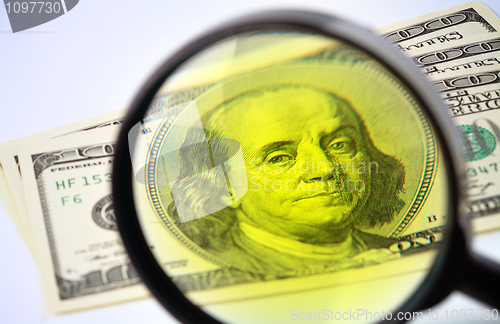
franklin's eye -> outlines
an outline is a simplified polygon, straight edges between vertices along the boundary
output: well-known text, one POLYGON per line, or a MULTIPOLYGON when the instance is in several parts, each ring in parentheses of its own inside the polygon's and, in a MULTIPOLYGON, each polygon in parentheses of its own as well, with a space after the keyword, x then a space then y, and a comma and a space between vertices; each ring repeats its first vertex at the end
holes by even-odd
POLYGON ((269 155, 266 159, 266 163, 269 164, 277 165, 287 163, 293 160, 294 158, 293 156, 287 153, 283 153, 281 152, 279 153, 274 153, 269 155))
POLYGON ((336 142, 331 145, 331 148, 337 150, 343 149, 345 146, 345 142, 336 142))
POLYGON ((329 149, 331 153, 338 154, 349 154, 353 153, 357 150, 356 149, 355 145, 351 139, 347 137, 342 137, 335 140, 329 145, 329 149))

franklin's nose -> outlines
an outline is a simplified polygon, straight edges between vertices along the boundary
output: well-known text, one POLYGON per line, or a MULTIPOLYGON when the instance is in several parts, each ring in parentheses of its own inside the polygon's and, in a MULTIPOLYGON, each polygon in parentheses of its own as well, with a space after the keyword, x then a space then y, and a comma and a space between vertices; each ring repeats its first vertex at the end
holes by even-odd
POLYGON ((309 183, 315 181, 325 181, 331 179, 333 176, 334 167, 332 163, 328 158, 323 149, 318 145, 308 143, 302 145, 299 147, 298 158, 298 171, 300 174, 300 179, 306 183, 309 183))

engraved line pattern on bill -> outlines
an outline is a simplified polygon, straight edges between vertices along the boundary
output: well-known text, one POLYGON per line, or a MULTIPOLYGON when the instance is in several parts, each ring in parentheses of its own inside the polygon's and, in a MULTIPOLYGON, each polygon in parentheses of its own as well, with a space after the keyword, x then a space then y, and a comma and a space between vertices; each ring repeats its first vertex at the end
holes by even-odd
POLYGON ((468 201, 468 215, 472 218, 477 218, 492 215, 500 212, 500 196, 494 196, 478 200, 468 201))
POLYGON ((117 119, 110 120, 94 125, 80 129, 54 137, 55 138, 66 135, 80 132, 93 130, 102 128, 110 126, 119 126, 123 124, 124 118, 115 118, 117 119))
MULTIPOLYGON (((233 268, 223 267, 218 269, 210 271, 192 274, 175 276, 171 277, 172 281, 178 286, 181 291, 186 292, 206 290, 231 286, 238 284, 251 283, 274 280, 285 279, 291 277, 302 277, 304 274, 297 276, 270 274, 261 274, 249 272, 233 268)), ((446 226, 439 226, 433 228, 401 237, 399 242, 394 243, 391 247, 392 250, 398 251, 404 256, 440 248, 440 243, 443 239, 443 233, 446 226)), ((335 267, 330 267, 326 272, 333 272, 356 266, 352 263, 343 263, 335 267)), ((363 259, 351 261, 361 266, 366 266, 366 262, 363 259)))
POLYGON ((460 25, 469 22, 479 22, 487 32, 496 32, 496 29, 485 19, 472 8, 467 8, 469 9, 462 10, 435 18, 397 30, 384 34, 383 37, 390 42, 397 43, 411 39, 415 37, 433 33, 442 29, 460 25))
MULTIPOLYGON (((426 171, 423 176, 421 189, 415 199, 415 203, 409 211, 406 217, 401 222, 391 235, 390 238, 398 238, 399 234, 403 232, 411 223, 414 219, 418 212, 425 202, 427 198, 427 194, 431 191, 433 185, 437 163, 437 159, 438 159, 433 135, 432 131, 427 123, 423 123, 425 131, 427 142, 428 151, 426 157, 426 171)), ((422 115, 422 121, 426 121, 422 115)), ((419 109, 418 114, 422 113, 419 109)))
POLYGON ((56 278, 59 290, 61 300, 73 298, 86 295, 94 294, 135 285, 142 282, 138 274, 132 264, 130 262, 125 265, 121 265, 108 270, 104 275, 101 270, 99 270, 88 273, 81 280, 68 280, 56 274, 56 278), (107 283, 103 283, 103 276, 107 277, 107 283))
MULTIPOLYGON (((167 116, 172 116, 173 119, 178 115, 183 108, 182 104, 186 103, 193 100, 211 87, 218 83, 213 83, 185 90, 167 93, 157 96, 153 99, 147 111, 144 121, 146 122, 152 119, 163 118, 167 116)), ((355 48, 346 44, 339 43, 328 47, 318 52, 303 58, 305 60, 315 60, 319 59, 323 60, 328 59, 340 59, 344 57, 355 62, 364 62, 370 60, 370 59, 366 54, 355 48)))
POLYGON ((442 94, 442 98, 449 109, 452 117, 464 116, 488 111, 497 110, 500 106, 500 77, 500 70, 493 70, 464 75, 463 74, 450 78, 432 82, 442 94))
POLYGON ((416 65, 421 68, 425 68, 425 73, 428 74, 436 72, 440 73, 448 71, 452 71, 459 70, 461 67, 465 69, 476 67, 492 65, 500 63, 495 52, 500 50, 500 38, 491 39, 447 48, 438 51, 428 52, 411 58, 416 65), (442 69, 438 68, 440 64, 452 62, 456 60, 467 58, 474 58, 475 56, 487 54, 488 53, 494 53, 491 57, 475 61, 471 61, 454 66, 447 66, 442 69))
POLYGON ((71 280, 65 279, 62 275, 53 228, 48 200, 46 196, 46 186, 42 172, 46 169, 54 166, 61 168, 72 168, 72 165, 64 166, 65 164, 77 161, 87 162, 88 166, 95 164, 99 165, 106 164, 101 161, 95 162, 90 161, 105 157, 111 157, 114 155, 115 143, 105 144, 44 153, 32 155, 33 167, 35 173, 39 195, 45 223, 52 260, 54 266, 55 274, 61 300, 102 292, 134 285, 141 282, 140 278, 130 262, 124 265, 117 266, 110 269, 104 273, 100 270, 92 271, 86 274, 79 280, 71 280), (103 279, 103 275, 107 279, 105 283, 103 279))
POLYGON ((110 144, 105 144, 67 150, 56 151, 47 153, 37 154, 32 156, 34 171, 35 169, 35 177, 38 178, 42 171, 51 166, 66 163, 78 161, 87 160, 104 157, 105 156, 113 156, 116 145, 115 143, 108 143, 110 144))
MULTIPOLYGON (((495 84, 500 83, 500 70, 493 70, 495 71, 482 72, 472 73, 474 74, 461 75, 456 77, 444 79, 433 83, 437 88, 438 92, 443 92, 453 90, 459 90, 461 89, 477 87, 485 85, 491 85, 495 84)), ((460 94, 457 92, 458 96, 460 94)))
MULTIPOLYGON (((176 116, 181 111, 172 109, 173 108, 187 102, 191 101, 209 88, 213 86, 213 84, 209 84, 186 90, 177 92, 163 94, 154 98, 151 103, 147 111, 147 115, 145 116, 144 121, 165 117, 165 114, 176 116)), ((181 105, 179 109, 183 108, 181 105)))
POLYGON ((461 90, 454 93, 448 93, 445 100, 452 114, 452 117, 456 117, 475 114, 500 108, 500 85, 498 87, 484 91, 477 91, 473 92, 466 90, 461 90))

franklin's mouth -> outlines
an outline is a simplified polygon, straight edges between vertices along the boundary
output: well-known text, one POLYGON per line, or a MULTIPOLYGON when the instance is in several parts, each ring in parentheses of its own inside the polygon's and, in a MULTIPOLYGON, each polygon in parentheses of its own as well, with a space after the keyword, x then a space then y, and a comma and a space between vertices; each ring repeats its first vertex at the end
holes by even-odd
POLYGON ((340 198, 341 196, 341 192, 331 191, 324 191, 326 192, 321 192, 313 194, 314 195, 309 195, 301 197, 293 201, 294 202, 295 202, 308 199, 319 198, 340 198))

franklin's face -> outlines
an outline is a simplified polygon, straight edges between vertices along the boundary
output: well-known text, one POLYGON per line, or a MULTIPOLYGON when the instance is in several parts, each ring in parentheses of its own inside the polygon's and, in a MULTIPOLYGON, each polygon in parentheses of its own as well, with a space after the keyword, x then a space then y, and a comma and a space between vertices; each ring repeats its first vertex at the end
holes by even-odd
POLYGON ((271 227, 275 228, 274 233, 290 233, 292 237, 299 237, 304 233, 316 228, 329 229, 341 229, 349 226, 356 216, 358 207, 362 207, 370 189, 368 169, 368 155, 362 142, 370 139, 362 139, 357 116, 346 103, 331 96, 311 89, 290 87, 264 93, 256 96, 248 96, 237 99, 218 122, 225 137, 232 138, 240 142, 244 154, 248 180, 248 191, 235 207, 238 218, 264 229, 271 227))

